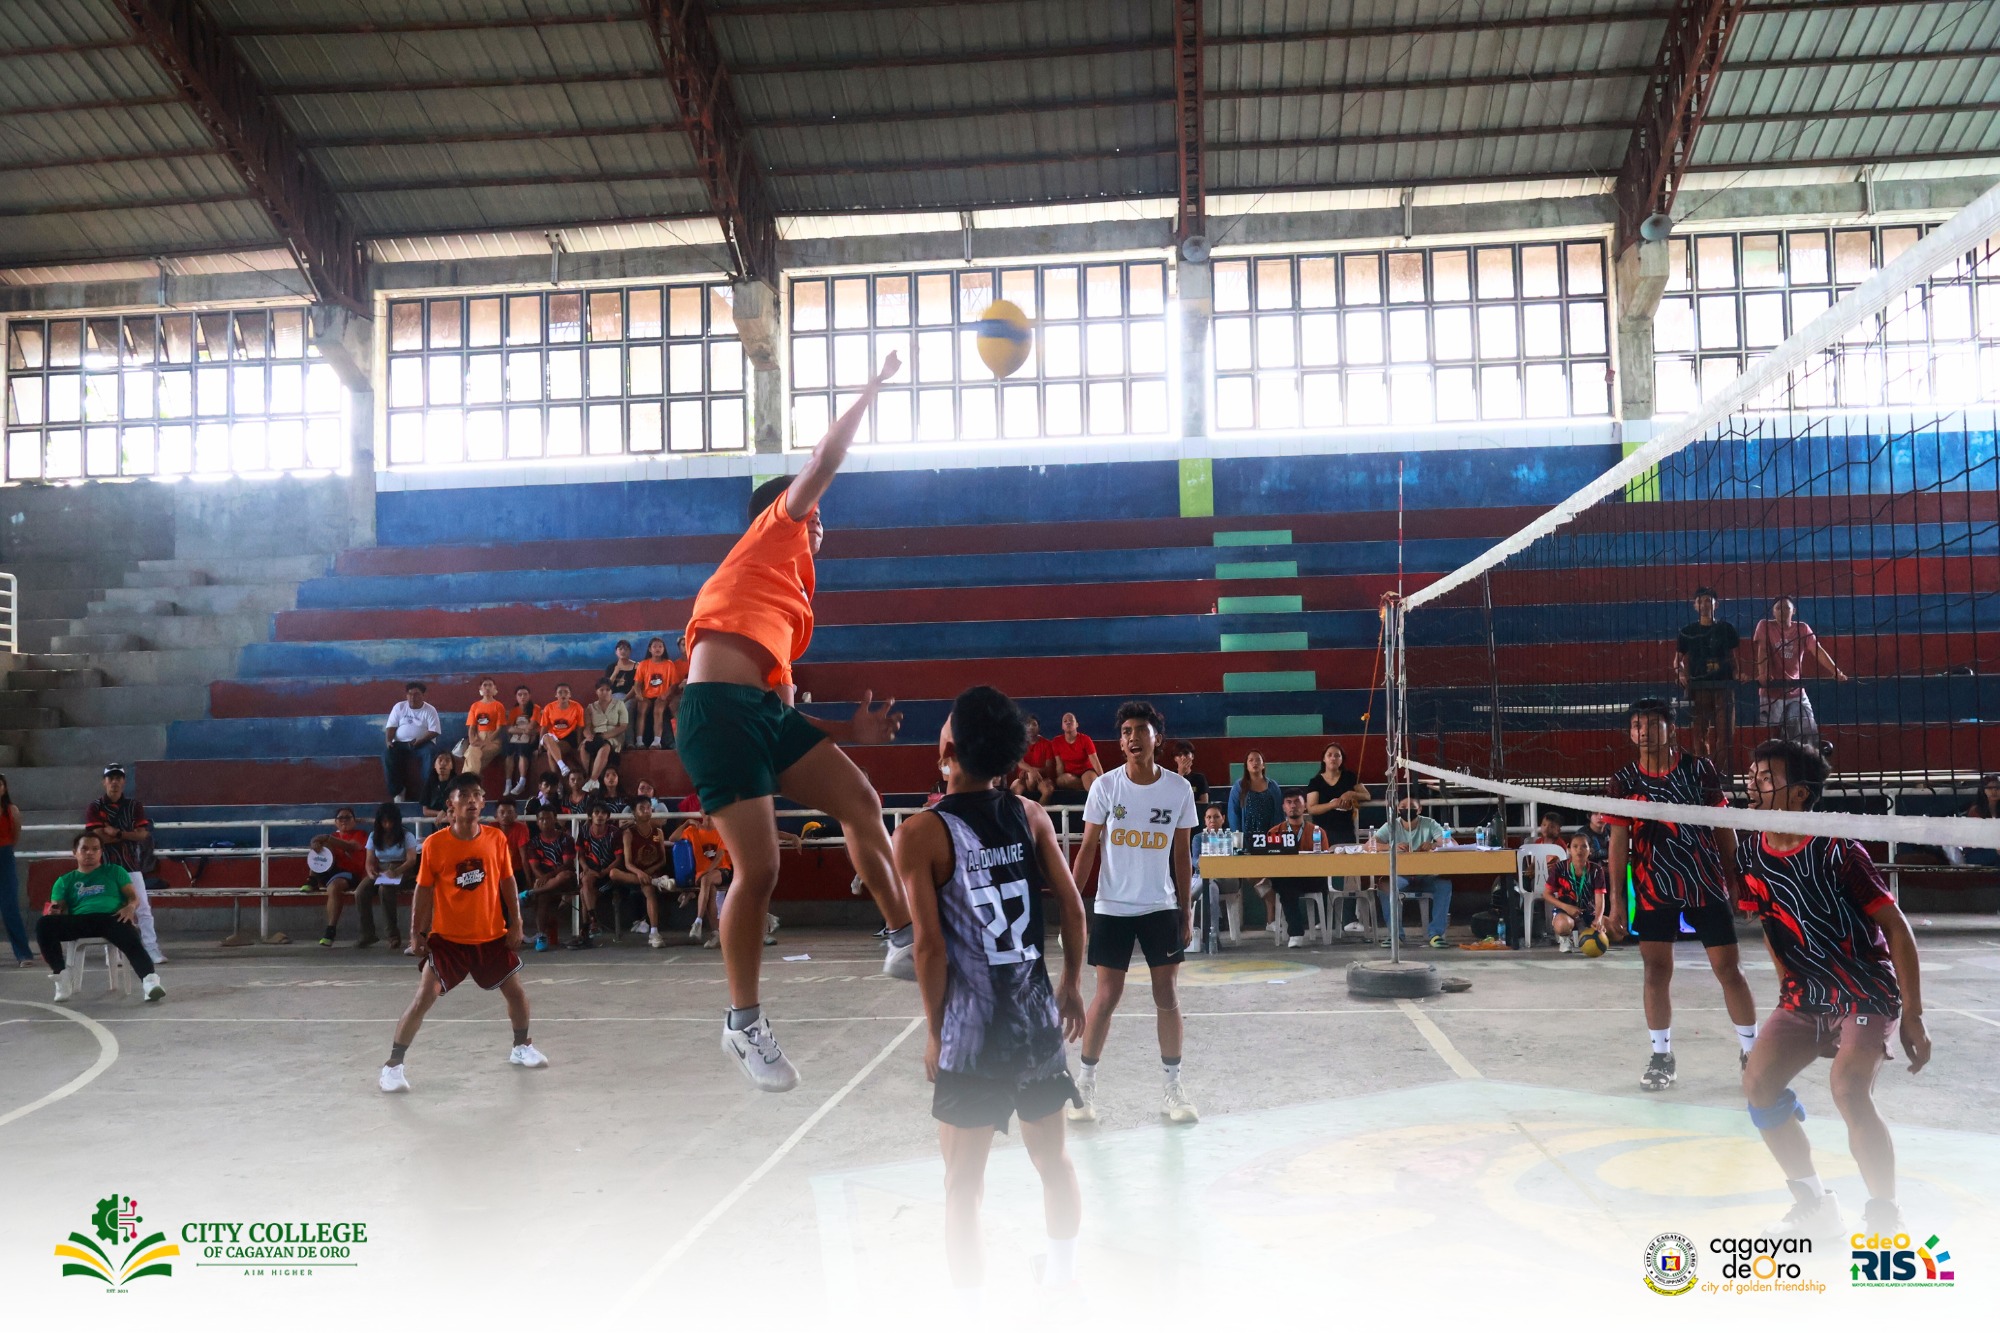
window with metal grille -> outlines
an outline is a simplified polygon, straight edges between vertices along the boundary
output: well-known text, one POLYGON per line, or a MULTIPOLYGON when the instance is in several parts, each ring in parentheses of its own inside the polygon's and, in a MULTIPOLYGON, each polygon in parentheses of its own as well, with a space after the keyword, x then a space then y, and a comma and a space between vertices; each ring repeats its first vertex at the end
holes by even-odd
POLYGON ((878 398, 857 438, 862 442, 883 443, 1064 439, 1165 435, 1177 428, 1169 397, 1170 346, 1165 262, 1150 260, 1006 266, 797 278, 790 283, 791 444, 810 449, 852 401, 890 350, 898 352, 906 369, 878 398), (1026 364, 999 380, 977 356, 977 324, 987 305, 1004 298, 1021 308, 1035 332, 1026 364))
POLYGON ((257 309, 70 318, 10 318, 7 323, 7 480, 20 480, 345 471, 349 461, 345 389, 309 343, 302 309, 257 309))
POLYGON ((1279 430, 1604 416, 1610 412, 1608 299, 1604 243, 1590 240, 1227 258, 1213 261, 1214 424, 1219 431, 1279 430))
MULTIPOLYGON (((1811 227, 1677 236, 1668 241, 1669 278, 1655 318, 1655 411, 1662 416, 1692 411, 1706 396, 1724 388, 1752 362, 1796 332, 1916 242, 1927 227, 1811 227)), ((1836 374, 1800 373, 1768 398, 1771 408, 1869 407, 2000 401, 2000 282, 1962 259, 1901 293, 1878 317, 1857 329, 1825 358, 1838 364, 1836 374)))
POLYGON ((601 456, 740 451, 748 447, 747 364, 735 329, 730 286, 704 283, 392 300, 389 304, 387 411, 389 467, 601 456))

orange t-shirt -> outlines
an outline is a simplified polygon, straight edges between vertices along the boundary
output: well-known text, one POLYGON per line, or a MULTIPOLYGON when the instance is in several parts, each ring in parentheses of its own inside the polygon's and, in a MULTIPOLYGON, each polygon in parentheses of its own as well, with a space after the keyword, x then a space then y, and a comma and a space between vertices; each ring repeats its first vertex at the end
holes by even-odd
POLYGON ((733 864, 718 829, 702 828, 690 822, 684 822, 674 835, 674 839, 688 841, 695 851, 697 876, 711 869, 733 870, 733 864))
POLYGON ((513 852, 506 834, 491 825, 480 825, 472 840, 460 839, 447 825, 424 839, 416 884, 433 890, 432 933, 455 943, 478 944, 500 939, 507 934, 501 896, 504 885, 512 879, 513 852))
POLYGON ((638 691, 642 698, 653 699, 664 698, 682 678, 682 664, 670 658, 656 660, 650 659, 641 659, 637 666, 635 678, 638 691))
POLYGON ((538 724, 543 731, 554 735, 559 739, 564 739, 585 724, 584 708, 572 700, 568 704, 553 700, 542 707, 538 717, 538 724))
POLYGON ((467 726, 470 733, 475 735, 490 731, 498 731, 510 722, 510 709, 497 700, 491 701, 482 699, 473 703, 467 714, 467 726))
POLYGON ((739 634, 762 646, 776 664, 766 681, 774 687, 793 683, 791 664, 804 654, 813 634, 812 598, 817 581, 805 522, 786 513, 786 497, 782 495, 759 515, 699 591, 685 633, 690 654, 703 629, 739 634))

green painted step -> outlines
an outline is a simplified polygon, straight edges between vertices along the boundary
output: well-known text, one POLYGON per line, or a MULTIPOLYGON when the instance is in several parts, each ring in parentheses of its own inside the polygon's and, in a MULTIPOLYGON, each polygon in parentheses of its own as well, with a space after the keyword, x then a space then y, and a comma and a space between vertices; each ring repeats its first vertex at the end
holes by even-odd
POLYGON ((1220 547, 1278 545, 1292 544, 1292 530, 1245 530, 1230 532, 1215 532, 1212 545, 1220 547))
POLYGON ((1308 647, 1308 636, 1305 631, 1292 632, 1256 633, 1225 633, 1220 636, 1220 652, 1275 651, 1306 651, 1308 647))
MULTIPOLYGON (((1320 763, 1280 761, 1267 763, 1266 770, 1267 778, 1285 788, 1302 787, 1321 769, 1320 763)), ((1243 776, 1243 764, 1231 764, 1231 783, 1240 782, 1243 776)), ((1226 792, 1221 795, 1226 799, 1226 792)))
POLYGON ((1303 609, 1301 595, 1270 595, 1266 596, 1223 596, 1218 599, 1216 611, 1220 614, 1264 614, 1301 613, 1303 609))
POLYGON ((1261 692, 1312 691, 1317 689, 1316 673, 1311 671, 1274 671, 1270 672, 1225 672, 1223 676, 1223 692, 1261 692))
POLYGON ((1212 517, 1214 512, 1213 495, 1213 464, 1210 458, 1185 458, 1179 462, 1179 510, 1182 517, 1212 517))
POLYGON ((1294 578, 1298 577, 1297 561, 1266 561, 1262 562, 1218 562, 1215 575, 1217 579, 1251 579, 1294 578))
POLYGON ((1280 736, 1315 736, 1325 734, 1322 714, 1283 714, 1279 715, 1231 715, 1226 718, 1226 736, 1233 738, 1250 738, 1280 736))

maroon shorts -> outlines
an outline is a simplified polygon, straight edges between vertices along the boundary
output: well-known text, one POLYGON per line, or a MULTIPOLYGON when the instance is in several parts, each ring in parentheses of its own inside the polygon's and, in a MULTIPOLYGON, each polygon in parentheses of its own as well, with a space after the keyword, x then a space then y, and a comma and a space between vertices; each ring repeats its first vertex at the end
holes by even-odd
POLYGON ((519 956, 506 946, 504 938, 473 944, 452 941, 432 933, 428 938, 429 948, 428 962, 437 976, 440 995, 444 994, 469 977, 482 989, 490 991, 496 989, 522 966, 519 956))
POLYGON ((1817 1014, 1780 1007, 1768 1014, 1758 1035, 1815 1042, 1821 1057, 1832 1058, 1843 1048, 1853 1046, 1879 1051, 1883 1060, 1893 1059, 1891 1044, 1899 1025, 1899 1016, 1867 1013, 1817 1014))

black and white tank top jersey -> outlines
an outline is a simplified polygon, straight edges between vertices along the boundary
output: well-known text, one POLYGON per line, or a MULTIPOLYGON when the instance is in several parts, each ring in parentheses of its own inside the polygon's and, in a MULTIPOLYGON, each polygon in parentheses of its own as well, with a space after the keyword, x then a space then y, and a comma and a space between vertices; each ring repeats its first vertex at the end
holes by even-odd
POLYGON ((1042 877, 1021 799, 1008 792, 949 793, 934 808, 951 836, 955 859, 951 876, 938 890, 939 912, 947 947, 948 974, 940 1057, 941 1067, 964 1075, 1028 1082, 1050 1077, 1066 1067, 1059 1019, 1043 958, 1042 877))

